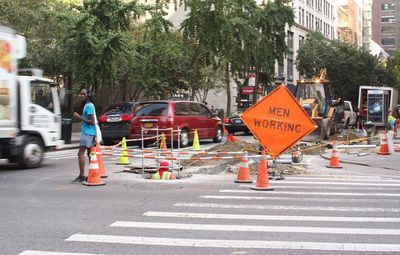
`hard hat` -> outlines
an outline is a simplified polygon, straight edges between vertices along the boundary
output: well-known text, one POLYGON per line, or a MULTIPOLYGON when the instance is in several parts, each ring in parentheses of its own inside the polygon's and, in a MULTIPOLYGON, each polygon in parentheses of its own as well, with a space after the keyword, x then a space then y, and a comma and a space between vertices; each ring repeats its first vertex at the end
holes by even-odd
POLYGON ((160 163, 159 170, 168 170, 169 168, 169 163, 167 161, 163 161, 160 163))

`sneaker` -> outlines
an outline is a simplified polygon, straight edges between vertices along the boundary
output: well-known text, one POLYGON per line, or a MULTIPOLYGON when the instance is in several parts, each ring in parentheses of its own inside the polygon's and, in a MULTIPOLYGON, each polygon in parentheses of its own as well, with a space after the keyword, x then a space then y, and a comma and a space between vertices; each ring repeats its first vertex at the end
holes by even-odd
POLYGON ((80 176, 80 174, 77 178, 71 181, 73 183, 78 183, 82 182, 86 180, 86 177, 84 176, 80 176))

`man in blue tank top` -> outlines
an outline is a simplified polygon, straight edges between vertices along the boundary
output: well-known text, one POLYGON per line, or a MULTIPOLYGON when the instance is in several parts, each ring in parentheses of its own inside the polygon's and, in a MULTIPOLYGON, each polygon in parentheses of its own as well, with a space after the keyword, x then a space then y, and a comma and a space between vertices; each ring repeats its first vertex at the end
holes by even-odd
POLYGON ((95 121, 95 108, 91 100, 91 92, 87 89, 82 89, 80 93, 80 97, 84 105, 82 115, 78 114, 79 113, 74 112, 74 118, 81 121, 81 132, 80 145, 78 154, 79 162, 79 170, 80 172, 78 177, 71 182, 81 182, 85 181, 85 150, 90 156, 90 151, 94 143, 95 138, 96 134, 95 121))

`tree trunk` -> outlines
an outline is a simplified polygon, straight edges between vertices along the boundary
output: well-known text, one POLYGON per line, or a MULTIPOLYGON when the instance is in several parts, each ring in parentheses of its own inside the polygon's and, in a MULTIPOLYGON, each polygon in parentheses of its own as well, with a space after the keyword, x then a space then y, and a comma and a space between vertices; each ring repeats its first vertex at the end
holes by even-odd
POLYGON ((226 66, 225 74, 226 76, 226 83, 227 101, 227 107, 226 116, 229 116, 231 113, 231 94, 230 81, 230 77, 229 64, 227 61, 226 66))
POLYGON ((67 107, 65 107, 69 110, 67 110, 71 115, 71 117, 74 109, 73 106, 73 102, 72 85, 72 78, 69 74, 68 76, 66 76, 64 81, 66 82, 67 92, 67 107))

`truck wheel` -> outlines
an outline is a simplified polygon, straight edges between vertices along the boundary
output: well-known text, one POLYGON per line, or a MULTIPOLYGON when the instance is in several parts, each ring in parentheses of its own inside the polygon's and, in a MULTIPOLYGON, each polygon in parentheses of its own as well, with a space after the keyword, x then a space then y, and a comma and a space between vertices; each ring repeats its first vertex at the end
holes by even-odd
POLYGON ((20 166, 25 169, 34 168, 38 167, 41 163, 43 159, 44 153, 44 148, 43 144, 39 138, 35 137, 28 137, 25 142, 22 149, 19 161, 20 166))

